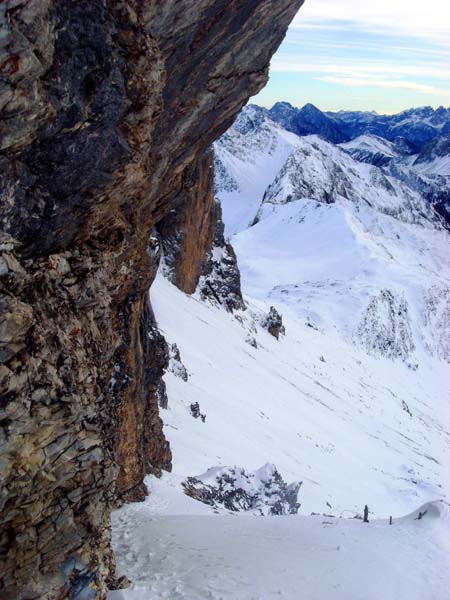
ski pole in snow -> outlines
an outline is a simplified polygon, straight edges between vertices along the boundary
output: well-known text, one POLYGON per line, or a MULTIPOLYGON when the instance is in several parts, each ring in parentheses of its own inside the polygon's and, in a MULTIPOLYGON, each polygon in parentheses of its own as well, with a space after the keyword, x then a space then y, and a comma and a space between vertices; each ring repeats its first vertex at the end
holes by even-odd
POLYGON ((363 522, 365 523, 369 523, 368 514, 369 514, 369 510, 368 505, 365 505, 364 510, 364 515, 363 522))

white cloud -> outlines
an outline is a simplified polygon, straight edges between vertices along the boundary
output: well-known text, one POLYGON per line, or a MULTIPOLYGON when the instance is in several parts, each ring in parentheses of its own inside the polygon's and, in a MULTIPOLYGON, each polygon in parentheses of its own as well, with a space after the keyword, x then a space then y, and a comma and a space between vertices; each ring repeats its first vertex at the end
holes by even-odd
POLYGON ((335 64, 330 61, 317 57, 312 59, 308 59, 308 62, 302 63, 301 56, 284 56, 280 54, 273 59, 271 69, 275 72, 323 73, 343 76, 373 78, 378 77, 381 75, 385 78, 398 78, 404 76, 425 77, 429 79, 449 80, 449 69, 441 64, 431 64, 423 63, 422 65, 412 64, 397 64, 367 59, 359 61, 339 58, 339 62, 335 64))
POLYGON ((428 85, 406 80, 388 80, 364 78, 350 77, 322 76, 313 78, 323 82, 341 85, 347 87, 375 87, 389 89, 403 89, 410 90, 427 94, 438 95, 448 95, 450 99, 450 89, 443 89, 428 85))
POLYGON ((362 0, 307 0, 293 22, 293 28, 310 28, 331 29, 342 28, 351 23, 360 29, 375 30, 423 38, 450 47, 450 2, 446 0, 381 0, 374 1, 362 0))
MULTIPOLYGON (((450 104, 450 0, 314 0, 307 0, 295 19, 284 44, 272 60, 271 71, 282 74, 303 73, 301 91, 297 92, 302 99, 307 98, 319 105, 327 104, 329 100, 323 96, 330 93, 328 88, 311 84, 318 80, 337 86, 335 92, 344 101, 356 107, 354 100, 357 94, 364 94, 368 101, 384 113, 407 108, 402 104, 419 105, 425 101, 435 105, 450 104)), ((280 85, 286 78, 273 78, 280 85)), ((283 98, 285 92, 278 92, 278 97, 283 98)), ((364 99, 360 98, 359 107, 363 106, 364 99)))

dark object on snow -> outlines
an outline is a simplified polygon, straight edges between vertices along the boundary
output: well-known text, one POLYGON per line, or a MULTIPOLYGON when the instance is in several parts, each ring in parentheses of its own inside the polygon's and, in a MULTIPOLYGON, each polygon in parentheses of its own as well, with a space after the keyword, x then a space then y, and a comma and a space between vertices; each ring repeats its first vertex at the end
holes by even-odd
POLYGON ((278 340, 280 335, 285 335, 285 328, 282 322, 282 317, 275 308, 276 307, 271 306, 268 315, 263 323, 263 327, 268 330, 269 333, 278 340))
POLYGON ((402 401, 402 409, 409 414, 410 417, 412 417, 412 413, 410 409, 409 408, 408 404, 403 400, 402 401))
POLYGON ((369 516, 369 510, 368 505, 365 505, 364 510, 363 522, 365 523, 369 523, 368 514, 369 516))
POLYGON ((256 349, 258 348, 258 346, 257 342, 255 338, 251 336, 248 336, 245 341, 251 346, 256 349))
POLYGON ((393 521, 392 516, 390 516, 389 524, 392 525, 393 521))
POLYGON ((190 407, 191 414, 195 419, 200 418, 204 423, 206 419, 206 414, 201 413, 200 411, 200 407, 198 402, 191 404, 190 407))
POLYGON ((198 418, 200 415, 200 410, 199 403, 197 402, 190 405, 190 409, 191 413, 194 418, 198 418))
POLYGON ((419 510, 418 517, 414 520, 420 520, 427 514, 427 510, 423 511, 425 512, 420 512, 419 510))

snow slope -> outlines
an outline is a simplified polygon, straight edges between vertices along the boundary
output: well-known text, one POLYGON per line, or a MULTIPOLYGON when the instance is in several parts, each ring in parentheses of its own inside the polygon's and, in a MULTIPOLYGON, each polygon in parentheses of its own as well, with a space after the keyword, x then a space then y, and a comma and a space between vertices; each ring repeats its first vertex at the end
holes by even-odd
POLYGON ((173 473, 147 479, 150 494, 144 503, 125 506, 113 515, 113 540, 120 570, 135 582, 129 590, 111 594, 111 600, 190 599, 269 599, 274 598, 332 600, 447 600, 450 583, 450 539, 448 502, 450 491, 450 262, 447 231, 419 193, 374 166, 357 162, 341 149, 314 136, 300 138, 281 129, 253 108, 217 143, 217 188, 240 267, 247 309, 231 313, 178 290, 159 273, 150 293, 159 327, 170 344, 177 343, 176 365, 165 375, 169 404, 161 413, 173 453, 173 473), (268 463, 274 464, 286 482, 301 481, 299 515, 257 517, 228 511, 219 502, 209 506, 184 495, 182 483, 191 476, 213 485, 215 474, 254 473, 259 488, 268 463), (282 313, 286 334, 276 341, 261 325, 272 304, 282 313), (370 525, 352 517, 361 514, 365 504, 370 505, 370 525), (417 520, 420 505, 427 515, 417 520), (395 517, 391 527, 385 519, 395 517))
POLYGON ((427 162, 422 163, 418 164, 414 164, 414 168, 420 173, 426 175, 438 175, 443 176, 450 177, 450 154, 449 156, 437 157, 427 162))
POLYGON ((398 156, 398 154, 393 143, 378 136, 369 134, 364 134, 348 142, 340 144, 340 147, 346 150, 366 150, 372 153, 379 153, 389 157, 393 157, 398 156))
MULTIPOLYGON (((347 341, 359 335, 358 330, 372 301, 384 290, 389 290, 398 301, 405 300, 409 314, 408 320, 417 353, 411 352, 411 360, 420 360, 420 355, 428 339, 427 352, 449 359, 449 344, 431 331, 425 317, 427 298, 431 295, 439 305, 445 305, 450 282, 450 261, 447 232, 402 222, 364 206, 355 207, 350 203, 329 205, 310 200, 297 200, 284 205, 265 204, 259 214, 260 222, 233 238, 242 276, 243 288, 249 295, 275 303, 286 304, 296 308, 297 314, 309 320, 316 326, 332 330, 336 327, 347 341)), ((450 334, 444 319, 441 323, 445 335, 450 334)))
POLYGON ((450 378, 445 365, 438 366, 429 359, 416 371, 409 370, 405 364, 369 356, 361 349, 351 347, 337 335, 312 328, 285 306, 286 336, 277 341, 258 325, 264 305, 251 303, 248 309, 235 316, 182 293, 159 275, 152 290, 152 300, 160 327, 169 341, 177 340, 181 359, 189 374, 188 381, 171 372, 165 375, 170 406, 161 412, 174 455, 173 474, 164 474, 163 479, 147 478, 150 494, 144 503, 126 506, 113 515, 113 536, 120 571, 129 575, 135 585, 126 592, 111 595, 111 599, 148 600, 155 598, 298 598, 299 585, 307 598, 374 599, 377 586, 367 585, 369 571, 383 591, 383 600, 407 598, 411 600, 444 600, 449 582, 447 563, 448 522, 401 520, 391 528, 383 521, 365 527, 360 521, 300 516, 276 517, 227 516, 224 510, 213 516, 211 508, 183 495, 181 481, 217 465, 242 465, 252 470, 272 461, 286 480, 304 480, 299 496, 301 516, 316 512, 351 518, 368 503, 374 517, 402 516, 426 502, 448 497, 450 489, 450 378), (207 420, 194 419, 189 411, 192 402, 198 402, 207 420), (415 565, 413 578, 403 579, 408 565, 415 565), (258 348, 249 345, 249 336, 256 338, 258 348), (398 596, 399 589, 409 591, 410 596, 398 596))
POLYGON ((387 164, 395 158, 399 158, 399 153, 396 149, 394 144, 376 135, 364 134, 348 142, 340 144, 340 147, 350 154, 356 160, 378 166, 382 166, 387 164))
POLYGON ((295 135, 277 127, 255 108, 248 107, 238 118, 234 125, 215 146, 216 191, 221 199, 226 234, 230 235, 247 228, 255 217, 265 190, 275 177, 288 158, 299 138, 295 135))
POLYGON ((447 495, 450 490, 450 380, 448 366, 424 355, 420 369, 412 371, 403 363, 368 355, 363 348, 349 346, 337 333, 313 329, 286 305, 282 310, 287 334, 278 341, 258 325, 261 308, 268 306, 252 304, 236 316, 185 295, 159 275, 152 292, 152 301, 159 324, 169 342, 176 340, 189 375, 188 382, 170 372, 165 375, 170 408, 162 411, 166 433, 174 453, 173 469, 175 476, 197 475, 214 466, 237 465, 254 470, 269 462, 275 464, 286 481, 303 480, 300 496, 300 512, 327 511, 327 501, 339 515, 344 509, 360 513, 362 505, 369 503, 376 516, 401 515, 423 503, 447 495), (197 401, 206 417, 205 423, 191 416, 189 406, 197 401), (247 343, 250 337, 257 339, 257 349, 247 343))
POLYGON ((280 517, 186 516, 149 518, 141 507, 134 507, 128 517, 119 520, 118 531, 128 533, 115 542, 123 559, 119 565, 136 581, 134 590, 110 593, 110 600, 200 600, 204 599, 263 600, 275 599, 342 600, 448 600, 450 540, 448 533, 448 507, 440 503, 433 503, 420 508, 427 513, 423 519, 417 520, 418 511, 390 524, 385 520, 365 524, 360 521, 322 517, 280 517))
MULTIPOLYGON (((223 151, 223 139, 215 145, 224 166, 242 191, 222 192, 219 179, 218 194, 228 214, 233 213, 235 204, 243 204, 254 213, 246 216, 254 225, 250 227, 234 229, 235 218, 231 215, 229 231, 237 231, 232 239, 241 271, 243 289, 252 297, 295 307, 301 318, 309 318, 314 325, 333 330, 337 328, 347 341, 353 340, 364 345, 368 351, 419 362, 422 350, 450 360, 450 331, 446 319, 441 320, 441 334, 426 316, 429 303, 435 304, 437 313, 443 313, 450 287, 450 256, 448 250, 448 235, 428 201, 416 190, 375 166, 357 161, 340 148, 316 136, 298 137, 290 134, 290 153, 264 191, 246 188, 243 176, 247 153, 256 154, 262 164, 270 161, 270 154, 260 138, 270 134, 273 144, 278 147, 284 143, 286 132, 259 113, 252 127, 241 127, 247 117, 245 110, 240 117, 240 130, 236 138, 232 127, 226 140, 227 156, 223 151), (241 161, 238 169, 232 159, 237 154, 241 161), (404 331, 401 347, 398 338, 400 328, 404 331), (259 193, 259 209, 255 209, 259 193)), ((251 107, 249 120, 253 119, 255 109, 251 107)), ((356 145, 368 142, 367 136, 356 145)))
POLYGON ((412 165, 413 168, 423 175, 437 175, 450 178, 450 134, 445 136, 439 136, 433 139, 430 143, 426 145, 415 159, 412 165))

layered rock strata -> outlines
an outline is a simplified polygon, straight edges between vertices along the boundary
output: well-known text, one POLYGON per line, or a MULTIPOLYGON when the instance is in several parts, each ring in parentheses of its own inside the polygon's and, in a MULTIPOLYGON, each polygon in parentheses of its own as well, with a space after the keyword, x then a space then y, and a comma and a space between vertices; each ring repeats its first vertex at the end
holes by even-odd
MULTIPOLYGON (((5 600, 81 598, 104 598, 115 577, 109 530, 109 511, 121 498, 138 499, 144 495, 143 476, 148 472, 170 467, 170 450, 164 438, 158 410, 159 381, 168 359, 166 344, 156 328, 147 293, 156 272, 160 253, 152 231, 196 177, 208 145, 228 128, 242 106, 267 81, 268 63, 303 0, 4 0, 0 3, 0 170, 2 231, 0 235, 0 438, 2 447, 0 505, 0 597, 5 600)), ((186 266, 185 287, 192 286, 193 277, 186 266)), ((188 253, 187 264, 202 259, 188 253)))

